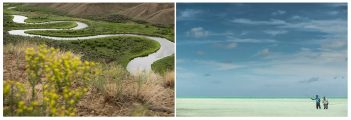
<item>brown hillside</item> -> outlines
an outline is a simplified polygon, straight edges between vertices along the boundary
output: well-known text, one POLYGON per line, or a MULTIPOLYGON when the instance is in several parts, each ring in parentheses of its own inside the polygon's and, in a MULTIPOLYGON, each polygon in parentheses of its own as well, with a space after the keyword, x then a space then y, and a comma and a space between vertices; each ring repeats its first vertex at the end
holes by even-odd
POLYGON ((27 5, 39 7, 44 7, 51 8, 58 11, 64 12, 65 14, 79 17, 96 16, 108 16, 114 14, 118 14, 123 15, 136 20, 140 20, 155 24, 174 24, 174 5, 171 3, 36 3, 34 4, 25 4, 27 5))
POLYGON ((123 15, 125 15, 135 19, 141 20, 145 20, 152 23, 157 24, 172 24, 174 19, 174 8, 173 4, 167 4, 149 3, 143 3, 125 10, 123 12, 119 12, 123 15))
POLYGON ((170 9, 165 9, 158 12, 160 13, 154 14, 147 20, 150 22, 155 24, 159 23, 160 24, 174 24, 174 9, 172 8, 168 8, 170 9))

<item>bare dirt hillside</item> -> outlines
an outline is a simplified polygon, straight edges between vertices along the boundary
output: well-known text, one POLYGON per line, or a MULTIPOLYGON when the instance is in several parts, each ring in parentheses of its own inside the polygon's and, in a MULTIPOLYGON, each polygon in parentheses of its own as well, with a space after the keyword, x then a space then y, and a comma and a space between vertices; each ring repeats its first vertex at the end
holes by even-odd
POLYGON ((93 16, 102 16, 100 15, 106 16, 113 15, 117 14, 125 16, 135 20, 139 20, 148 22, 154 24, 174 24, 174 4, 172 3, 33 3, 35 4, 29 3, 31 4, 25 4, 27 5, 39 7, 44 7, 56 10, 62 12, 63 12, 68 15, 76 16, 80 17, 93 16))
POLYGON ((134 19, 145 20, 152 23, 165 24, 172 24, 174 19, 174 8, 173 4, 167 4, 149 3, 143 3, 145 4, 140 4, 133 7, 127 9, 123 11, 119 12, 120 14, 134 18, 134 19))

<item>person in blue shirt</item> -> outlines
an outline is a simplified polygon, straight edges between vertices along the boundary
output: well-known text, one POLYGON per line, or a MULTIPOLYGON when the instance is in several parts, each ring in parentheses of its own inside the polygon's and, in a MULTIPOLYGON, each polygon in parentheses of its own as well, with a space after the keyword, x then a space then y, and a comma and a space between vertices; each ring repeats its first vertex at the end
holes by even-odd
POLYGON ((317 94, 315 98, 311 98, 311 99, 316 101, 316 109, 321 109, 320 103, 320 99, 318 95, 317 94))

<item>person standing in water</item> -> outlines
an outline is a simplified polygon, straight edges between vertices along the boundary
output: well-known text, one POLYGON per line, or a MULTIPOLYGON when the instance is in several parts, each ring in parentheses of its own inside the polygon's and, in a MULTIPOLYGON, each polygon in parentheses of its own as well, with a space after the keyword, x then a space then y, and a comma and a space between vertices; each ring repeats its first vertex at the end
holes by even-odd
POLYGON ((320 99, 317 94, 315 98, 311 98, 311 99, 316 101, 316 109, 321 109, 320 103, 320 99))
POLYGON ((322 104, 323 102, 324 108, 324 109, 328 109, 328 105, 329 103, 325 96, 323 98, 322 104))

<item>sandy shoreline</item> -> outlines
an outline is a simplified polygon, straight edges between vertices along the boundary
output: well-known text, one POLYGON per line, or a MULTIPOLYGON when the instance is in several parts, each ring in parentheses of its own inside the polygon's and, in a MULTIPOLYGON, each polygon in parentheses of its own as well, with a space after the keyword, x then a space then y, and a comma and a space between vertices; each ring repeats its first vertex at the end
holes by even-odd
POLYGON ((314 101, 307 98, 306 99, 296 98, 256 98, 258 99, 250 98, 177 98, 176 102, 177 116, 233 116, 243 117, 248 116, 252 116, 263 117, 267 116, 274 117, 282 116, 287 117, 307 117, 311 116, 316 117, 323 117, 328 116, 339 117, 343 117, 347 116, 347 98, 329 98, 330 104, 328 110, 316 110, 314 101))

